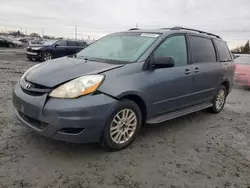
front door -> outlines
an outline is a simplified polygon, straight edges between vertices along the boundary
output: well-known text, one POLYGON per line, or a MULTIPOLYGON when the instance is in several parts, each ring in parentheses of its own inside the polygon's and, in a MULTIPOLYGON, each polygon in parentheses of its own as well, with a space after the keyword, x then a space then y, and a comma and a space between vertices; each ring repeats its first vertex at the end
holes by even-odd
POLYGON ((62 40, 58 41, 55 45, 55 47, 53 57, 55 58, 62 57, 67 55, 68 47, 67 49, 67 44, 65 40, 62 40))
POLYGON ((161 115, 166 113, 184 108, 189 106, 190 102, 190 93, 191 89, 192 79, 191 65, 188 64, 188 58, 186 36, 181 34, 175 35, 169 37, 158 47, 154 53, 154 58, 161 57, 172 57, 175 61, 175 66, 170 68, 164 68, 156 69, 152 72, 148 74, 148 79, 150 83, 151 88, 148 89, 148 92, 152 101, 153 112, 154 116, 161 115))
POLYGON ((222 66, 220 62, 216 60, 216 53, 213 42, 210 38, 206 38, 197 36, 189 36, 191 48, 193 65, 192 63, 192 65, 193 79, 191 93, 191 99, 193 102, 193 104, 203 103, 204 102, 208 102, 212 100, 215 94, 216 90, 222 81, 223 77, 223 73, 222 66))

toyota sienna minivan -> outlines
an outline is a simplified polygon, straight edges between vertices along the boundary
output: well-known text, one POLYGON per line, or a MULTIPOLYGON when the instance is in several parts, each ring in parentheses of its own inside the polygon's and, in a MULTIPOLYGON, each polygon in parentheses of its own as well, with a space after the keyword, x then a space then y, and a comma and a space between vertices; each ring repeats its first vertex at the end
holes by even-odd
POLYGON ((136 137, 142 125, 146 123, 155 124, 201 110, 206 109, 213 113, 219 113, 224 107, 226 99, 232 88, 235 68, 232 55, 225 42, 217 35, 193 29, 177 27, 151 30, 132 29, 128 31, 110 34, 98 40, 81 51, 74 56, 55 59, 34 66, 27 70, 15 86, 13 92, 13 102, 15 113, 19 120, 39 134, 55 139, 69 142, 82 143, 96 142, 112 151, 120 150, 130 145, 136 137))

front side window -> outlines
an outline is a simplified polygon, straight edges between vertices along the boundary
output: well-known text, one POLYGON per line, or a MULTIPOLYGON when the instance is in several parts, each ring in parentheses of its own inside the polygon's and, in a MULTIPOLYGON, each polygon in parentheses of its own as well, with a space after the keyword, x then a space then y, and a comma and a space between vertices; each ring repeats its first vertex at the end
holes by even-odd
POLYGON ((66 41, 65 40, 61 40, 56 43, 58 46, 67 46, 66 41))
POLYGON ((173 36, 169 38, 160 45, 156 50, 154 54, 155 58, 160 57, 172 57, 175 61, 175 66, 180 66, 187 65, 187 48, 185 36, 181 36, 173 36))
POLYGON ((128 33, 119 33, 110 35, 103 38, 90 45, 78 53, 77 55, 80 59, 82 57, 91 59, 91 58, 95 59, 95 58, 100 60, 108 60, 127 62, 133 62, 137 60, 154 42, 158 37, 161 34, 147 33, 134 32, 130 32, 128 33))
POLYGON ((45 40, 47 41, 43 41, 42 44, 42 45, 46 45, 44 46, 48 45, 47 46, 55 44, 57 41, 55 40, 45 40))
POLYGON ((215 40, 215 43, 217 47, 219 55, 219 59, 221 62, 226 61, 231 61, 232 59, 231 55, 230 54, 229 50, 225 43, 223 41, 215 40))
POLYGON ((194 36, 190 36, 191 49, 192 53, 193 61, 195 63, 212 62, 216 62, 216 54, 214 46, 211 39, 200 37, 194 36))

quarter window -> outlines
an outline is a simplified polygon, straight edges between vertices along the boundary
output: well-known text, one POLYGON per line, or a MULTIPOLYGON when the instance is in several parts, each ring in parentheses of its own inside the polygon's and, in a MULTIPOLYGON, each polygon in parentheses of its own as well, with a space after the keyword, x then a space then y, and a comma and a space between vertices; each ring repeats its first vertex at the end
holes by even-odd
POLYGON ((215 51, 214 46, 211 39, 199 37, 194 36, 190 36, 190 40, 192 53, 193 61, 195 63, 212 62, 216 62, 216 55, 215 51))
POLYGON ((187 65, 187 48, 185 36, 181 36, 181 35, 179 36, 173 36, 169 38, 160 45, 156 50, 154 54, 155 56, 155 58, 160 57, 172 57, 175 61, 175 66, 180 66, 187 65))
POLYGON ((231 55, 230 54, 229 50, 225 43, 223 41, 215 40, 215 43, 218 50, 219 56, 219 60, 222 61, 231 61, 232 59, 231 55))

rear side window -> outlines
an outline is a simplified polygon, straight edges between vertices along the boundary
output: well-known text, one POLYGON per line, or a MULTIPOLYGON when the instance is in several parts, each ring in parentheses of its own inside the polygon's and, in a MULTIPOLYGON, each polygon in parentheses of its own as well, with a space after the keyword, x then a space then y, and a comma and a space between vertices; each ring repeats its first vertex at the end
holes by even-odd
POLYGON ((85 47, 86 45, 86 43, 84 42, 78 42, 78 46, 81 46, 85 47))
POLYGON ((67 46, 77 46, 77 42, 75 41, 67 41, 67 46))
POLYGON ((231 61, 232 59, 231 55, 230 54, 229 50, 227 46, 223 41, 215 40, 215 44, 218 50, 219 58, 219 60, 222 62, 227 61, 231 61))
POLYGON ((203 38, 202 37, 190 36, 190 41, 191 45, 192 55, 194 63, 212 62, 216 62, 216 55, 214 46, 211 39, 203 38))

